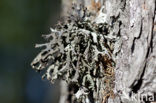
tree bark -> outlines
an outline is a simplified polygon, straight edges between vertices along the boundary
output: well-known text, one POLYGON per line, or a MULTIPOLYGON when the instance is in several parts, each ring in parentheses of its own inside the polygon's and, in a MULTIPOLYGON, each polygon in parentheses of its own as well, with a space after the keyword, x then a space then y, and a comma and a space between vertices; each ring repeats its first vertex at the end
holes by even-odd
MULTIPOLYGON (((117 27, 120 29, 115 32, 119 32, 119 33, 121 37, 121 45, 119 45, 120 51, 116 54, 116 58, 115 60, 116 64, 115 73, 115 87, 114 89, 115 97, 114 99, 110 98, 108 99, 108 103, 138 103, 142 102, 137 98, 140 96, 144 95, 153 96, 156 92, 156 34, 156 19, 155 14, 156 16, 156 11, 155 7, 156 5, 156 1, 154 0, 95 0, 95 2, 91 0, 74 0, 74 2, 77 2, 86 6, 90 11, 94 11, 95 12, 98 10, 97 5, 92 4, 94 3, 100 2, 100 6, 98 7, 104 7, 103 11, 108 19, 113 16, 118 17, 117 19, 121 21, 121 24, 117 27), (135 97, 136 99, 133 98, 135 97)), ((72 98, 73 93, 76 86, 71 84, 70 86, 65 83, 66 82, 61 82, 61 91, 60 103, 73 103, 72 98)), ((63 10, 62 15, 66 15, 65 11, 66 13, 71 8, 72 0, 69 3, 69 0, 63 0, 63 10)), ((95 101, 91 101, 91 103, 98 103, 95 101)), ((99 96, 100 99, 103 96, 99 96)), ((151 101, 149 99, 149 97, 147 101, 151 101)))

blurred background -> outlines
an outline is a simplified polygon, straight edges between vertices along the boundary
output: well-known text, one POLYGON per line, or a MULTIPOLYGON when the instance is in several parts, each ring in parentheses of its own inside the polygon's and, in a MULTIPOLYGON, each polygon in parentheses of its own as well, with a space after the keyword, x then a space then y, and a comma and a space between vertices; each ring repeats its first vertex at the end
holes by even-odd
POLYGON ((61 0, 0 0, 0 103, 58 103, 59 87, 57 82, 53 85, 47 81, 41 79, 41 75, 31 68, 30 63, 39 52, 41 50, 33 48, 36 43, 43 43, 44 39, 40 37, 43 34, 49 34, 50 32, 49 28, 54 26, 60 17, 60 13, 61 9, 60 10, 61 0))

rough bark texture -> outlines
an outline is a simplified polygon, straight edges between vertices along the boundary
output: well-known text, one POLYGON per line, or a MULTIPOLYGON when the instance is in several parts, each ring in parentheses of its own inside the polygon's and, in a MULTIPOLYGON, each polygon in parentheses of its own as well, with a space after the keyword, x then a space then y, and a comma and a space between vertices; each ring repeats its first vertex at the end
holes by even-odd
MULTIPOLYGON (((116 76, 116 88, 120 90, 126 94, 135 93, 134 96, 138 93, 142 94, 155 93, 156 89, 156 79, 155 75, 156 71, 156 59, 155 57, 156 53, 156 49, 155 45, 156 41, 154 26, 155 12, 155 0, 131 0, 129 1, 127 0, 124 7, 123 12, 121 15, 122 23, 121 29, 122 45, 121 51, 118 56, 117 63, 117 67, 116 74, 120 73, 118 71, 123 74, 120 80, 118 76, 116 76), (121 89, 125 88, 124 89, 124 90, 121 89)), ((125 100, 121 95, 122 101, 124 101, 125 100)))
MULTIPOLYGON (((115 89, 114 87, 115 98, 113 99, 109 98, 108 103, 138 103, 142 102, 138 99, 134 99, 134 95, 137 98, 138 94, 145 95, 154 95, 155 92, 156 94, 156 34, 156 20, 155 16, 156 11, 155 7, 156 5, 156 1, 154 0, 101 0, 100 2, 101 7, 103 4, 104 8, 103 12, 104 11, 108 19, 110 16, 118 17, 117 19, 121 21, 121 25, 119 25, 119 33, 121 36, 121 40, 122 42, 120 51, 116 56, 115 82, 115 89)), ((74 85, 67 86, 66 82, 62 82, 61 85, 62 94, 60 98, 60 103, 71 103, 71 95, 74 90, 74 85)), ((80 0, 77 0, 82 3, 91 10, 95 10, 94 6, 96 6, 92 4, 91 0, 86 0, 85 2, 80 0)), ((69 3, 68 1, 64 0, 63 0, 64 2, 69 3)), ((94 103, 97 101, 93 101, 90 103, 94 103)), ((68 6, 66 12, 67 10, 68 12, 68 7, 70 8, 70 6, 68 6)), ((99 96, 100 99, 103 96, 99 96)), ((94 0, 97 1, 99 0, 94 0)))

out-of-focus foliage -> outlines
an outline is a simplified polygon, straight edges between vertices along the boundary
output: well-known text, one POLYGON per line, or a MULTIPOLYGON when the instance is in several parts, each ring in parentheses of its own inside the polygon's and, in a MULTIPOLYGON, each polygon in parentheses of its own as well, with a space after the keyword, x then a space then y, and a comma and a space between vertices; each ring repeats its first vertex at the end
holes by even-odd
MULTIPOLYGON (((45 82, 44 82, 40 79, 38 74, 31 70, 30 63, 36 52, 33 46, 36 42, 37 41, 39 41, 39 38, 42 33, 49 33, 48 28, 54 24, 56 20, 59 16, 60 8, 60 4, 61 4, 60 0, 1 0, 0 3, 0 103, 41 103, 45 102, 48 103, 49 100, 46 100, 45 96, 47 96, 47 91, 51 92, 49 91, 53 88, 50 88, 51 86, 45 82)), ((55 98, 50 97, 50 98, 55 99, 55 98)), ((53 94, 50 95, 53 96, 53 94)))

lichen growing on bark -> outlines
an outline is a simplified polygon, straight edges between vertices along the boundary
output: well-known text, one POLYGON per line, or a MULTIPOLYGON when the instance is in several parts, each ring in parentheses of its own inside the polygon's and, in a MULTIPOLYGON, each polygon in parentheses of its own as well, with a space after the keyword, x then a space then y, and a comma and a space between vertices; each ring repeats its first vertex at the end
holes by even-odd
MULTIPOLYGON (((48 43, 36 45, 36 47, 45 47, 32 62, 32 67, 39 71, 45 69, 46 71, 43 76, 49 80, 53 83, 56 79, 60 79, 65 80, 68 84, 73 83, 79 87, 79 88, 73 96, 75 96, 75 101, 80 101, 84 103, 91 100, 87 97, 91 94, 94 100, 95 98, 98 103, 102 100, 98 100, 99 94, 102 94, 104 103, 108 97, 113 96, 114 80, 115 55, 118 51, 114 46, 119 40, 119 35, 114 32, 115 25, 119 26, 120 24, 115 17, 111 17, 110 22, 97 22, 97 18, 94 18, 90 12, 85 8, 81 6, 79 8, 76 6, 72 8, 72 14, 63 22, 58 23, 54 29, 51 29, 51 33, 48 35, 43 35, 47 42, 48 43)), ((98 14, 102 15, 102 9, 98 14)))

